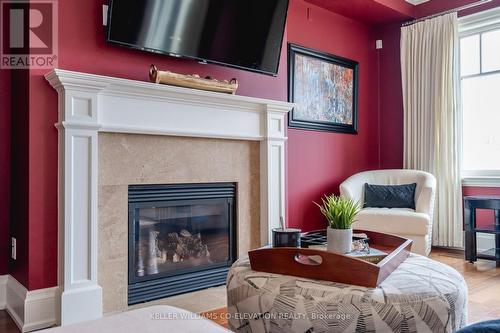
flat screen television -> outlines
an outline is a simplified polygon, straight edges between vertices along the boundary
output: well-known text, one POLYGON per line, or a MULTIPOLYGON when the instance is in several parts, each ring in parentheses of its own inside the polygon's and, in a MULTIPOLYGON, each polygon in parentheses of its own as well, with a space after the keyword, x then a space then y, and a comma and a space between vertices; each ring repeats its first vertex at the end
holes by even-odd
POLYGON ((145 51, 193 59, 204 62, 214 63, 273 75, 277 74, 289 0, 109 0, 107 42, 145 51))

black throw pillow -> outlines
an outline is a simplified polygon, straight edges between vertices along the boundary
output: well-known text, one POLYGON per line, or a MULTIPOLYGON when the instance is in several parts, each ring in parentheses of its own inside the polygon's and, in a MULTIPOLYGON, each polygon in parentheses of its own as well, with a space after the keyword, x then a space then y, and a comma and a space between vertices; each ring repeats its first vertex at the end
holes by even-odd
POLYGON ((408 208, 415 209, 415 195, 416 183, 399 185, 374 185, 365 183, 364 188, 364 208, 368 207, 381 208, 408 208))

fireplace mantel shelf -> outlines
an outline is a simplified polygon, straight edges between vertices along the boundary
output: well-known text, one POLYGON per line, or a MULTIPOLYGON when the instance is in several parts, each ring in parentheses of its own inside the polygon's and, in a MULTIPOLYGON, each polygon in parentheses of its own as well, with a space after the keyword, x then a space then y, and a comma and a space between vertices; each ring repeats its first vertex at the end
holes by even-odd
POLYGON ((293 108, 293 104, 285 102, 235 95, 225 94, 119 78, 55 69, 44 76, 59 93, 63 91, 73 96, 67 96, 71 109, 64 109, 73 113, 64 114, 58 125, 63 127, 84 128, 89 126, 98 127, 99 132, 111 132, 186 136, 250 140, 262 140, 267 137, 279 140, 285 140, 284 115, 293 108), (262 121, 266 114, 269 118, 267 123, 262 121))
POLYGON ((262 244, 268 244, 271 229, 279 226, 279 217, 285 215, 285 167, 286 114, 294 107, 291 103, 162 85, 139 81, 55 69, 44 77, 57 90, 59 98, 59 118, 56 126, 59 132, 59 264, 59 286, 62 291, 60 316, 62 325, 98 318, 102 316, 102 290, 98 283, 97 261, 98 257, 98 138, 100 132, 179 136, 260 141, 260 236, 262 244))

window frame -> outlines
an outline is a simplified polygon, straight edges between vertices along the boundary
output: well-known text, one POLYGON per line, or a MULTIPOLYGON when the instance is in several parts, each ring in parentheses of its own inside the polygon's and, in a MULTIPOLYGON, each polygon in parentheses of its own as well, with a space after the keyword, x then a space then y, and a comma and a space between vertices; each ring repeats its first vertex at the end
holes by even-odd
MULTIPOLYGON (((459 41, 465 37, 479 34, 479 53, 480 58, 479 69, 479 74, 464 75, 462 78, 460 65, 460 61, 458 61, 459 66, 458 70, 458 74, 460 86, 459 90, 460 94, 459 100, 462 104, 461 88, 462 80, 464 79, 489 75, 500 73, 500 70, 483 72, 482 53, 482 34, 495 30, 500 29, 500 8, 496 8, 459 18, 459 41)), ((461 170, 462 185, 467 186, 490 187, 500 187, 500 170, 461 170)), ((461 141, 463 138, 463 115, 461 110, 460 115, 460 124, 459 128, 461 141)), ((460 57, 460 49, 458 46, 458 57, 460 57)), ((461 159, 463 159, 463 152, 461 152, 461 159)), ((463 144, 460 144, 462 150, 463 144)))

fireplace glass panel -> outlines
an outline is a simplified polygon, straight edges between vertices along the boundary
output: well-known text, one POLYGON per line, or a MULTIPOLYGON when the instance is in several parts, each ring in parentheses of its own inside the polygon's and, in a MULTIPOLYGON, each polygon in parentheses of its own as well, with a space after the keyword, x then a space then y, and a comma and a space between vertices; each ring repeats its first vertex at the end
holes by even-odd
POLYGON ((228 270, 236 258, 236 216, 235 212, 236 202, 236 183, 207 183, 202 184, 134 185, 130 185, 128 199, 129 206, 128 299, 129 305, 206 288, 225 284, 228 270))
POLYGON ((165 207, 157 207, 139 208, 136 212, 138 219, 135 232, 135 240, 136 258, 134 272, 137 277, 169 273, 192 270, 222 264, 226 265, 230 259, 229 239, 230 235, 229 224, 229 209, 227 200, 213 199, 202 203, 188 204, 183 203, 165 207))

